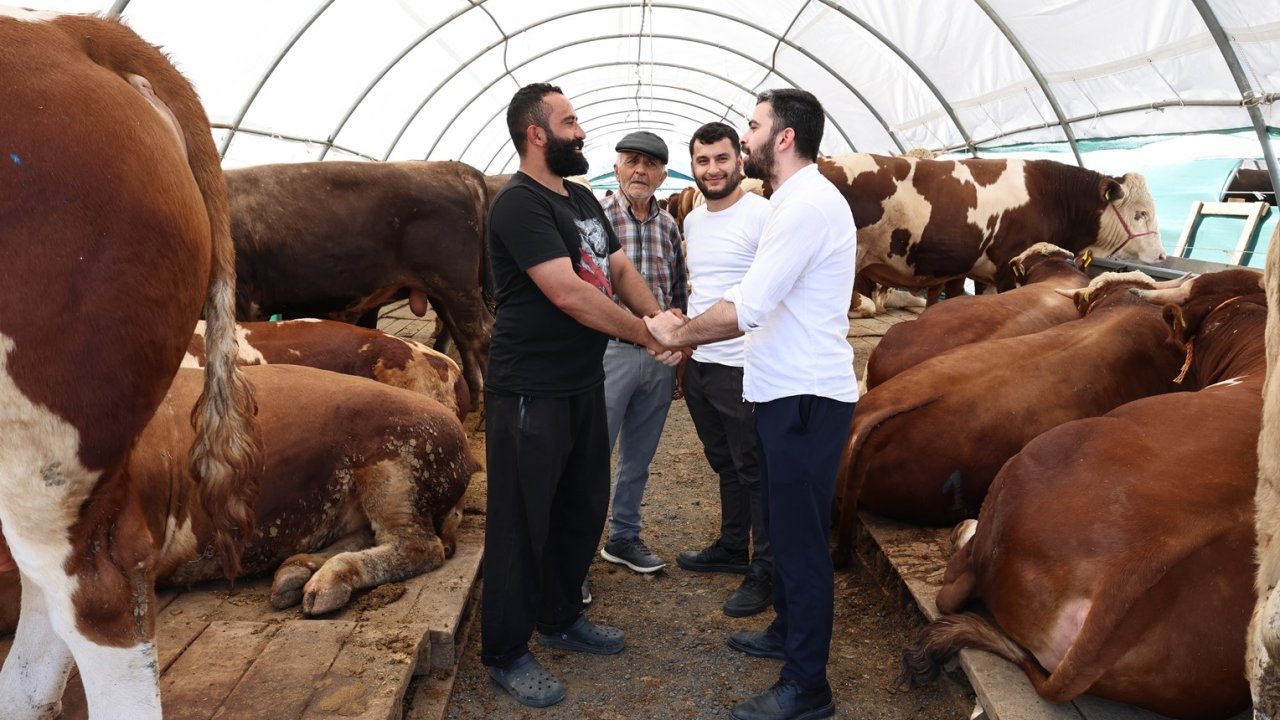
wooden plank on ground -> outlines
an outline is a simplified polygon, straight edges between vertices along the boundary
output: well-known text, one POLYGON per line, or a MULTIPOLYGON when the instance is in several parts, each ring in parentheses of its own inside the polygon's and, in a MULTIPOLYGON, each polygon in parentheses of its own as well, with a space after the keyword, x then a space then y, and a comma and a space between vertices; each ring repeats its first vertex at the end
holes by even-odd
POLYGON ((215 622, 211 623, 162 676, 160 684, 164 716, 170 720, 207 720, 213 717, 281 626, 275 624, 251 622, 215 622))
POLYGON ((281 720, 299 718, 310 703, 317 684, 325 675, 355 627, 355 622, 311 620, 282 623, 234 688, 213 717, 225 720, 266 717, 281 720))
POLYGON ((475 588, 483 558, 483 523, 479 517, 467 516, 459 528, 456 554, 437 570, 405 581, 406 595, 396 602, 377 609, 364 612, 362 620, 390 627, 405 623, 424 623, 430 627, 430 661, 422 658, 417 672, 424 673, 431 667, 448 668, 456 664, 457 650, 464 638, 459 637, 468 617, 469 601, 475 588))
POLYGON ((402 717, 403 702, 417 659, 420 644, 429 644, 426 626, 382 627, 361 622, 347 639, 325 676, 315 685, 315 692, 302 717, 306 720, 327 720, 335 718, 366 720, 398 720, 402 717))
MULTIPOLYGON (((1076 699, 1073 703, 1053 704, 1038 696, 1023 672, 1015 666, 991 654, 972 650, 960 652, 960 662, 989 720, 1162 720, 1164 716, 1131 706, 1112 702, 1086 695, 1076 699)), ((911 599, 928 620, 938 617, 935 600, 950 553, 950 530, 921 528, 892 521, 865 512, 859 514, 859 555, 866 557, 864 546, 872 544, 890 567, 888 574, 899 582, 911 599)), ((875 565, 877 557, 868 559, 875 565)))

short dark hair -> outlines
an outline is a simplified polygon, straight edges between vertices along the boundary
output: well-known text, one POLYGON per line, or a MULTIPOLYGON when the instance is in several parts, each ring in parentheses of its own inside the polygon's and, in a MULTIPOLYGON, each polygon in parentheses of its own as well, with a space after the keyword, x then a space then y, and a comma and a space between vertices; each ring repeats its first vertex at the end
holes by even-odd
POLYGON ((740 139, 734 128, 724 122, 714 121, 705 124, 694 132, 689 143, 690 157, 693 155, 695 141, 706 145, 714 144, 725 138, 729 139, 736 155, 741 154, 740 139))
POLYGON ((507 123, 510 135, 519 155, 524 157, 526 141, 525 132, 530 125, 536 125, 548 130, 549 112, 547 107, 543 102, 543 98, 550 93, 564 95, 560 87, 546 83, 535 83, 520 88, 512 98, 507 111, 507 123))
POLYGON ((804 90, 788 88, 766 90, 757 96, 757 103, 771 103, 774 134, 789 126, 795 133, 795 144, 797 155, 804 159, 816 161, 824 129, 824 112, 820 103, 814 95, 804 90))

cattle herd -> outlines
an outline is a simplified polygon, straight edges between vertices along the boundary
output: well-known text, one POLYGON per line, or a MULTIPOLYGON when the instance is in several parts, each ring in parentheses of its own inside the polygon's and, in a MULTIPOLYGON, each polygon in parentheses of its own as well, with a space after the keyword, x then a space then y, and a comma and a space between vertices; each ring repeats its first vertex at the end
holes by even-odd
MULTIPOLYGON (((481 398, 494 308, 485 239, 487 205, 504 180, 457 162, 305 163, 222 171, 206 117, 192 88, 161 53, 114 20, 17 12, 0 18, 0 139, 0 241, 6 260, 0 302, 0 544, 19 571, 0 573, 0 630, 17 630, 0 677, 0 718, 52 718, 73 664, 78 665, 92 717, 160 718, 155 645, 155 587, 274 572, 270 603, 319 616, 345 606, 354 591, 433 570, 452 554, 463 493, 478 468, 461 424, 481 398), (351 324, 402 298, 418 316, 433 308, 442 334, 435 349, 351 324), (453 340, 461 365, 438 351, 453 340)), ((1140 273, 1089 275, 1093 255, 1161 262, 1154 204, 1141 175, 1114 177, 1050 161, 932 159, 854 154, 819 159, 819 169, 846 197, 859 229, 858 289, 867 298, 888 287, 930 292, 967 277, 999 293, 950 298, 888 332, 869 359, 866 384, 848 439, 837 492, 835 560, 847 562, 857 509, 920 525, 955 526, 955 551, 936 603, 942 614, 905 653, 904 682, 925 682, 960 648, 983 648, 1021 667, 1044 698, 1062 702, 1086 691, 1184 719, 1226 718, 1253 704, 1256 718, 1280 719, 1280 312, 1280 238, 1272 237, 1266 275, 1240 268, 1159 283, 1140 273)), ((698 202, 688 191, 666 204, 679 217, 698 202)))

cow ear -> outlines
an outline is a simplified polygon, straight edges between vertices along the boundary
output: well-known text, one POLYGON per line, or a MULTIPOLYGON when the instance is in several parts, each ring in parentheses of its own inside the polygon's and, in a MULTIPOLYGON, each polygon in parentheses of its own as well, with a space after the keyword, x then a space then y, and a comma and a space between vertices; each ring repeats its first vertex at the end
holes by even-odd
POLYGON ((1165 321, 1170 327, 1173 339, 1181 344, 1185 344, 1186 333, 1188 325, 1181 305, 1173 304, 1165 304, 1162 309, 1162 315, 1165 321))
POLYGON ((1127 194, 1122 183, 1113 178, 1107 177, 1103 183, 1103 198, 1104 202, 1109 203, 1115 202, 1124 198, 1127 194))

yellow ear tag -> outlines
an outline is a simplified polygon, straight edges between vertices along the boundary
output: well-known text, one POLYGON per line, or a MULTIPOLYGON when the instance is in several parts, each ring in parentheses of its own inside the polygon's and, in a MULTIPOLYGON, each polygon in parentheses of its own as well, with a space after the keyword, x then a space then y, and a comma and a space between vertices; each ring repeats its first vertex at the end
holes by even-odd
POLYGON ((1082 270, 1087 269, 1090 265, 1092 261, 1092 255, 1091 251, 1087 250, 1081 255, 1081 263, 1080 267, 1082 270))

